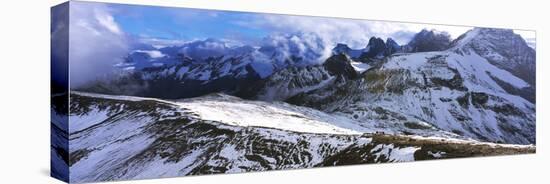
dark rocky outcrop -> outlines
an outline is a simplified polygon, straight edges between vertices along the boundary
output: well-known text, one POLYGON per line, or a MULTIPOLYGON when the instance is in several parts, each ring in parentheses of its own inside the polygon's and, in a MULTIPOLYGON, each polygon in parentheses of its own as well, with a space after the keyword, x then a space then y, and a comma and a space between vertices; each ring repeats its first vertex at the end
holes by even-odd
POLYGON ((416 34, 408 44, 404 46, 404 50, 409 53, 420 52, 441 51, 445 50, 449 48, 451 43, 451 38, 449 34, 445 32, 436 32, 435 30, 431 30, 423 29, 422 31, 416 34))

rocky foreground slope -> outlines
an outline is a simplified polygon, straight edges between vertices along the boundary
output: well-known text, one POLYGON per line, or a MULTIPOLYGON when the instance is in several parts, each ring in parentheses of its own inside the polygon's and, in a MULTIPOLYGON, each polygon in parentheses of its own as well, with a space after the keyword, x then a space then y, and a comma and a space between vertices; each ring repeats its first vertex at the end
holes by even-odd
POLYGON ((383 134, 367 127, 357 128, 353 119, 337 116, 330 116, 320 111, 291 105, 284 103, 273 104, 262 102, 248 101, 226 95, 216 94, 204 97, 179 101, 167 101, 154 99, 123 96, 113 96, 74 92, 70 96, 70 121, 68 138, 70 145, 67 159, 63 161, 71 168, 70 177, 71 182, 101 181, 127 179, 138 179, 221 173, 231 173, 280 169, 289 169, 369 163, 402 162, 418 160, 530 153, 535 153, 535 146, 497 144, 463 140, 450 137, 425 137, 383 134), (255 108, 259 114, 288 118, 287 125, 278 124, 262 126, 262 120, 255 124, 246 120, 240 121, 237 112, 242 112, 242 117, 254 115, 255 111, 244 111, 248 108, 255 108), (219 109, 233 109, 240 106, 239 110, 225 114, 218 112, 222 117, 206 113, 213 102, 219 109), (234 106, 225 108, 224 104, 231 104, 234 106))

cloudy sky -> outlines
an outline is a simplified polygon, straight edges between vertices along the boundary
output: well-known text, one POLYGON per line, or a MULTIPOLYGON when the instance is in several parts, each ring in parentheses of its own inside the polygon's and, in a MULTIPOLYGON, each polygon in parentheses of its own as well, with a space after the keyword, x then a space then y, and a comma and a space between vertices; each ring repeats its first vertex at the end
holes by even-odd
MULTIPOLYGON (((97 3, 72 1, 70 15, 70 43, 71 73, 81 76, 92 76, 106 73, 105 68, 119 62, 129 50, 134 43, 139 42, 160 46, 176 45, 191 41, 212 38, 230 41, 229 43, 258 45, 264 38, 273 35, 305 33, 318 36, 329 48, 337 43, 344 43, 353 48, 364 48, 367 44, 370 37, 375 36, 385 39, 391 37, 400 44, 405 44, 417 33, 423 29, 435 30, 448 32, 454 39, 467 31, 472 27, 405 23, 316 17, 250 13, 163 7, 97 3)), ((535 37, 535 32, 514 30, 534 45, 535 37)), ((76 76, 71 76, 75 83, 79 81, 76 76)))
MULTIPOLYGON (((118 5, 107 5, 101 6, 96 4, 97 19, 101 21, 111 30, 115 32, 121 32, 145 39, 160 40, 185 41, 210 38, 227 39, 247 41, 256 41, 271 34, 280 33, 311 32, 330 40, 337 42, 343 42, 353 46, 364 47, 371 36, 375 36, 384 38, 391 37, 401 44, 407 43, 413 35, 423 29, 435 29, 448 32, 454 39, 472 27, 435 25, 389 22, 315 17, 249 13, 178 8, 157 7, 153 6, 118 5)), ((527 31, 515 31, 528 39, 534 38, 534 33, 527 31)), ((81 4, 88 6, 89 2, 81 4)))

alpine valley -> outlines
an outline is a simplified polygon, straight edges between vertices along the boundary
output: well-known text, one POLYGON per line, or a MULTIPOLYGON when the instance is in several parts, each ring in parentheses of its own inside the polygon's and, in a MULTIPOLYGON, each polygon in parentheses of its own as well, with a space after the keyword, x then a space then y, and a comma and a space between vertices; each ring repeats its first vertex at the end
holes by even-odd
POLYGON ((136 46, 121 63, 114 66, 118 71, 117 75, 99 79, 69 91, 69 104, 54 104, 52 109, 54 140, 68 139, 70 147, 66 148, 61 142, 52 144, 52 156, 70 169, 70 182, 83 182, 243 172, 371 163, 400 162, 434 159, 534 153, 536 149, 536 108, 535 51, 522 37, 507 29, 474 28, 453 40, 446 32, 425 29, 418 33, 406 44, 400 45, 391 38, 383 39, 373 36, 363 48, 352 48, 342 43, 330 45, 314 34, 301 33, 269 36, 259 45, 236 44, 223 39, 204 39, 166 47, 147 45, 136 46), (69 118, 69 125, 62 125, 63 118, 69 118))

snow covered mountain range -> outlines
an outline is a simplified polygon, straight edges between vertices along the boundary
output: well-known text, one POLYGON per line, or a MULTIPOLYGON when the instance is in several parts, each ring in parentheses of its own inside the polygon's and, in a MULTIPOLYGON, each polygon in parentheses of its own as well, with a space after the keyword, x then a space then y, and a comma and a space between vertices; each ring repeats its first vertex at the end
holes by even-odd
POLYGON ((474 28, 453 41, 445 32, 425 30, 419 32, 408 44, 400 45, 390 38, 372 37, 363 49, 354 49, 342 43, 329 48, 320 38, 310 34, 280 35, 266 38, 260 46, 241 45, 215 39, 200 40, 177 46, 160 48, 142 47, 129 53, 124 62, 116 65, 122 72, 114 78, 102 79, 73 90, 70 94, 69 114, 58 114, 54 107, 53 117, 70 119, 70 125, 58 125, 62 120, 53 119, 54 140, 68 140, 71 146, 67 148, 60 144, 54 144, 52 155, 71 169, 71 180, 80 182, 179 176, 218 173, 228 173, 368 163, 393 162, 446 158, 527 153, 535 152, 536 137, 535 52, 522 38, 511 30, 483 28, 474 28))
POLYGON ((136 50, 129 53, 124 62, 115 66, 121 69, 121 74, 113 78, 101 79, 79 88, 80 90, 112 94, 129 94, 133 95, 176 99, 181 98, 195 97, 214 92, 235 92, 247 87, 252 83, 267 77, 275 72, 288 67, 301 67, 315 65, 324 62, 324 52, 330 51, 319 37, 312 34, 301 33, 292 35, 273 35, 264 39, 260 46, 236 45, 224 40, 214 39, 198 40, 178 46, 173 46, 156 49, 152 46, 146 47, 142 45, 136 50))
POLYGON ((324 66, 317 66, 313 69, 307 68, 293 68, 284 70, 267 79, 254 98, 260 100, 281 100, 294 104, 309 107, 328 112, 341 114, 367 124, 380 124, 387 129, 398 130, 406 134, 416 134, 410 129, 423 129, 419 124, 427 124, 426 128, 435 128, 483 141, 525 144, 535 144, 535 84, 526 81, 534 81, 534 75, 524 76, 518 75, 526 68, 533 74, 535 66, 534 51, 523 42, 509 42, 508 46, 499 40, 516 40, 521 38, 510 31, 497 31, 490 29, 476 28, 457 39, 447 50, 440 51, 408 53, 402 52, 377 60, 362 61, 360 67, 354 59, 345 55, 336 55, 328 59, 324 66), (331 59, 336 59, 343 69, 340 73, 327 72, 331 70, 327 65, 331 59), (524 49, 532 52, 512 52, 498 50, 499 47, 524 49), (529 65, 515 68, 505 67, 511 65, 529 65), (500 35, 500 39, 490 39, 500 35), (478 48, 484 48, 481 53, 478 48))
POLYGON ((126 62, 117 66, 129 71, 112 80, 98 82, 79 90, 98 93, 141 96, 168 99, 177 99, 202 96, 207 94, 221 92, 242 98, 266 101, 282 101, 331 113, 338 113, 369 125, 377 124, 381 127, 402 133, 415 133, 414 127, 434 128, 470 138, 485 141, 524 144, 535 144, 535 51, 518 35, 511 30, 483 28, 476 28, 451 41, 447 33, 443 32, 423 30, 414 36, 408 44, 401 46, 390 38, 385 41, 373 36, 364 49, 354 50, 343 44, 338 44, 333 48, 329 57, 323 58, 324 44, 319 38, 308 34, 274 36, 266 39, 262 47, 231 45, 221 40, 210 39, 149 51, 134 51, 128 55, 126 62), (304 43, 296 40, 309 40, 304 43))

